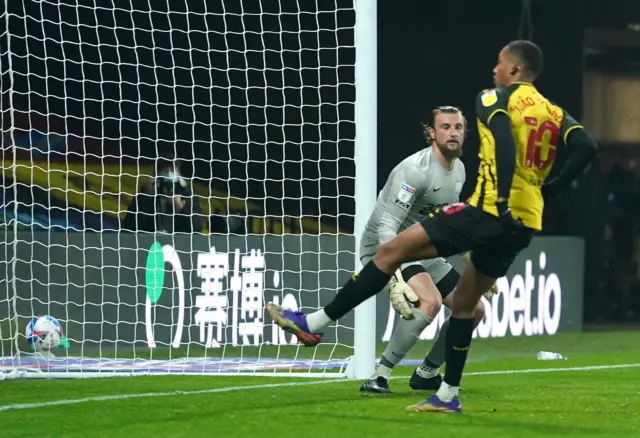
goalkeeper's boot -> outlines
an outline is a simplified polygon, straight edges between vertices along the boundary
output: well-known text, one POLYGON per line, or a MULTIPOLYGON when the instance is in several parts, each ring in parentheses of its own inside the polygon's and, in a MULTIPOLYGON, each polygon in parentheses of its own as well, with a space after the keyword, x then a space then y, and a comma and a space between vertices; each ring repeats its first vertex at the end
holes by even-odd
POLYGON ((321 340, 324 334, 320 333, 312 333, 309 329, 306 320, 306 316, 303 312, 297 311, 293 311, 289 309, 285 309, 273 303, 268 302, 265 309, 269 316, 284 330, 292 334, 294 334, 301 343, 308 347, 316 346, 321 340))
POLYGON ((419 375, 415 369, 410 378, 409 385, 413 390, 424 390, 435 391, 439 389, 442 382, 442 377, 439 373, 434 375, 433 377, 426 378, 419 375))
POLYGON ((452 413, 462 413, 462 406, 459 399, 457 397, 449 402, 443 402, 435 393, 426 400, 418 404, 406 407, 406 410, 414 412, 429 412, 452 413))
POLYGON ((388 384, 388 380, 382 376, 378 376, 378 377, 370 379, 364 382, 360 388, 360 392, 373 393, 382 393, 387 394, 392 392, 388 384))

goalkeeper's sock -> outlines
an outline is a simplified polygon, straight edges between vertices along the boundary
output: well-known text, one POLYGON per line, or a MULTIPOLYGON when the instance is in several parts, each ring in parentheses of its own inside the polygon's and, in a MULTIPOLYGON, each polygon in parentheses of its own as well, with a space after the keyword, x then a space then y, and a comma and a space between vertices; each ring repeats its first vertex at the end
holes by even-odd
POLYGON ((370 379, 374 379, 378 377, 382 377, 388 380, 390 376, 395 365, 388 360, 387 360, 385 356, 383 355, 379 364, 370 379))
POLYGON ((440 399, 445 402, 453 400, 457 395, 469 348, 471 343, 474 326, 474 318, 458 318, 451 316, 448 330, 446 336, 447 345, 446 352, 446 362, 447 364, 443 383, 437 394, 440 399))
POLYGON ((417 370, 417 374, 425 378, 429 378, 434 376, 438 373, 440 368, 445 361, 447 332, 449 327, 449 318, 447 318, 443 324, 433 345, 426 356, 423 362, 417 370))
POLYGON ((324 309, 307 316, 307 322, 308 328, 311 332, 316 333, 333 321, 337 320, 345 315, 367 299, 375 295, 387 285, 391 275, 382 271, 375 265, 373 261, 369 261, 359 273, 353 275, 337 294, 334 298, 324 309), (322 312, 329 318, 329 322, 315 314, 322 312))
POLYGON ((410 320, 401 317, 397 326, 382 356, 393 366, 397 365, 407 354, 410 350, 417 342, 422 332, 434 320, 425 314, 420 310, 416 308, 412 309, 414 319, 410 320))

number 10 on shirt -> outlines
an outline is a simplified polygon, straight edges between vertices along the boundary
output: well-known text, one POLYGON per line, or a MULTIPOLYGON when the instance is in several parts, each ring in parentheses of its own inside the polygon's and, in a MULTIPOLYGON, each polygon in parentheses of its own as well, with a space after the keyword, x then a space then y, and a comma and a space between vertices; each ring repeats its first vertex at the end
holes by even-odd
POLYGON ((538 126, 538 119, 534 117, 525 117, 524 119, 526 124, 532 127, 529 132, 525 157, 524 166, 528 168, 534 167, 543 170, 552 164, 554 160, 556 152, 556 148, 560 135, 560 129, 552 122, 547 120, 538 126), (543 159, 543 151, 545 156, 543 159))

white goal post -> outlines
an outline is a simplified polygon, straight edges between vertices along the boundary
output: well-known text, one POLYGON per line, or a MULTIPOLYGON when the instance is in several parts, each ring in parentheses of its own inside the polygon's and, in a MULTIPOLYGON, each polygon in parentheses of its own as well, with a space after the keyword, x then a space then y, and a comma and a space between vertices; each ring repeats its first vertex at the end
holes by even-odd
POLYGON ((377 0, 328 0, 320 2, 297 0, 224 0, 213 2, 134 0, 33 0, 7 3, 0 17, 0 109, 2 188, 0 226, 0 378, 95 378, 144 375, 216 375, 367 378, 375 368, 377 304, 374 297, 327 329, 324 342, 313 350, 304 347, 270 321, 262 310, 267 300, 310 312, 327 304, 354 270, 359 270, 359 237, 375 204, 377 193, 377 0), (199 215, 184 214, 184 222, 151 214, 156 230, 141 230, 143 218, 127 211, 168 186, 159 184, 171 180, 171 190, 187 190, 172 208, 198 209, 199 215), (38 315, 50 315, 62 322, 63 343, 49 352, 36 352, 24 337, 27 323, 38 315), (158 162, 179 163, 184 185, 174 178, 158 162), (184 226, 191 231, 177 232, 160 227, 184 226))

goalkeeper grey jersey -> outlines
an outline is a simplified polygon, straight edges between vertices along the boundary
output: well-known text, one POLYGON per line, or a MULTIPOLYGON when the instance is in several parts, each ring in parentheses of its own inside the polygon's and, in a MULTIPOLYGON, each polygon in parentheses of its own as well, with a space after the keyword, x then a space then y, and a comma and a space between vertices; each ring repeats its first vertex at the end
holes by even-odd
POLYGON ((459 159, 455 160, 451 171, 445 170, 434 155, 431 146, 410 156, 397 165, 392 171, 384 187, 379 194, 375 208, 366 225, 363 239, 372 245, 376 241, 380 245, 390 240, 396 235, 413 224, 432 211, 445 205, 458 202, 461 190, 465 181, 465 169, 463 163, 459 159))

